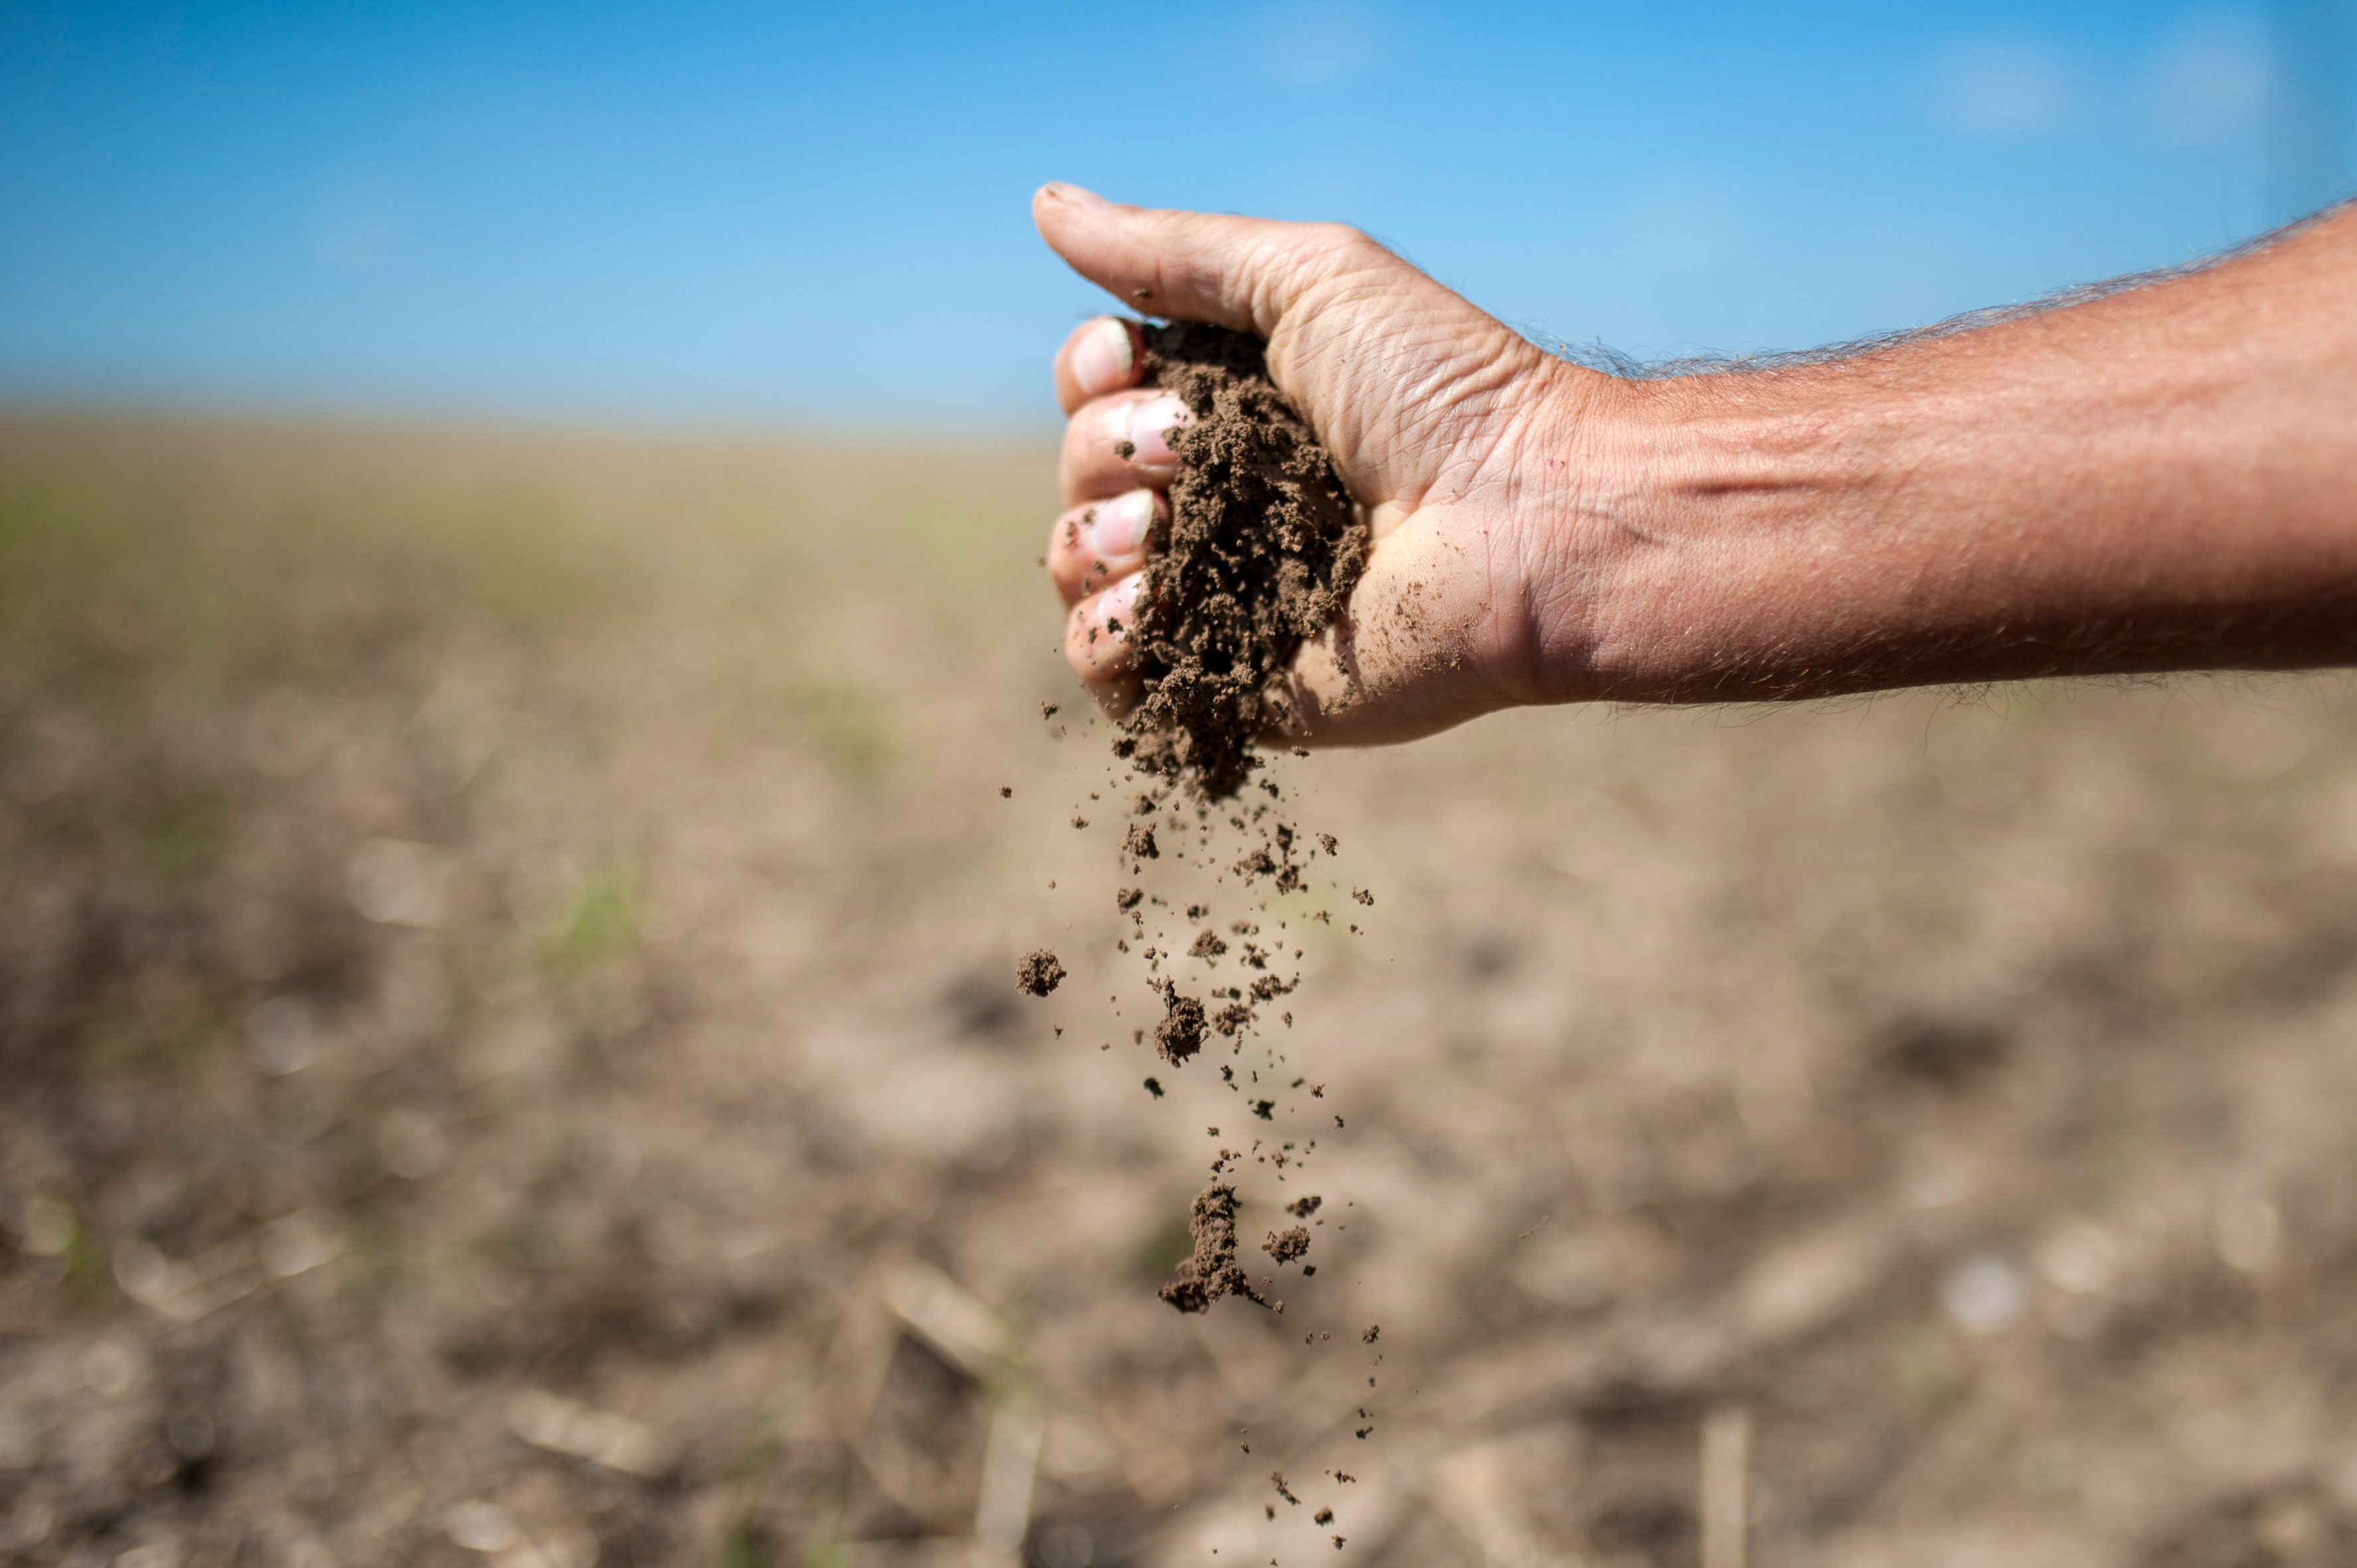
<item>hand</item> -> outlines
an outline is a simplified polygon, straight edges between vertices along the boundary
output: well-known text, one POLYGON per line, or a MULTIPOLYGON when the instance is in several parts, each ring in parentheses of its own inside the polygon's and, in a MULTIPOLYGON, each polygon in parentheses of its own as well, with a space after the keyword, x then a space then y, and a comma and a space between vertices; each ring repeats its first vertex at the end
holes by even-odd
MULTIPOLYGON (((1555 359, 1352 229, 1119 207, 1071 186, 1049 185, 1034 197, 1034 218, 1045 240, 1081 274, 1143 312, 1170 319, 1211 322, 1264 337, 1273 380, 1319 435, 1371 523, 1373 547, 1343 620, 1301 650, 1292 671, 1299 742, 1359 745, 1413 738, 1513 703, 1561 699, 1548 672, 1570 617, 1532 585, 1578 581, 1581 531, 1571 526, 1582 423, 1624 384, 1555 359)), ((1068 420, 1060 471, 1067 511, 1054 525, 1048 570, 1070 608, 1066 656, 1103 708, 1119 714, 1135 699, 1128 645, 1107 628, 1128 622, 1154 515, 1166 512, 1175 465, 1162 435, 1189 417, 1176 398, 1140 387, 1140 341, 1135 324, 1103 316, 1076 328, 1055 357, 1055 386, 1068 420)))

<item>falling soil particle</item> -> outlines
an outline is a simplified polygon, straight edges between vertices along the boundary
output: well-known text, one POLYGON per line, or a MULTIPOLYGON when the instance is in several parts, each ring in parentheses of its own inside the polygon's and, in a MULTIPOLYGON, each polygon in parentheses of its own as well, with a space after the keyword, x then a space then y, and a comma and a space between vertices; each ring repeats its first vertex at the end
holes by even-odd
POLYGON ((1132 825, 1125 840, 1124 852, 1131 857, 1142 859, 1158 859, 1159 853, 1152 829, 1141 823, 1132 825))
POLYGON ((1299 1198, 1286 1206, 1286 1211, 1297 1218, 1306 1219, 1314 1214, 1322 1205, 1322 1196, 1309 1195, 1299 1198))
POLYGON ((1052 992, 1065 977, 1065 968, 1051 950, 1041 949, 1026 954, 1017 963, 1017 983, 1019 990, 1034 997, 1044 997, 1052 992))
POLYGON ((1052 702, 1043 702, 1041 705, 1041 714, 1043 720, 1051 719, 1060 710, 1060 705, 1052 702))
POLYGON ((1310 1236, 1306 1229, 1297 1226, 1280 1232, 1271 1232, 1264 1245, 1264 1250, 1280 1264, 1294 1261, 1306 1254, 1310 1243, 1310 1236))
POLYGON ((1174 1066, 1181 1065, 1201 1049, 1206 1031, 1205 1011, 1201 1001, 1180 994, 1168 982, 1159 983, 1166 1007, 1166 1016, 1155 1026, 1154 1039, 1157 1051, 1174 1066))
POLYGON ((1265 1121, 1273 1121, 1273 1110, 1275 1102, 1269 1100, 1261 1100, 1252 1102, 1253 1113, 1258 1118, 1265 1121))
POLYGON ((1330 857, 1339 854, 1339 842, 1333 834, 1320 832, 1317 835, 1325 853, 1330 857))
POLYGON ((1000 798, 1005 799, 1011 799, 1013 792, 1011 786, 1002 786, 999 790, 1000 798))
POLYGON ((1377 1341, 1380 1332, 1380 1325, 1372 1325, 1362 1331, 1362 1342, 1371 1344, 1377 1341))
POLYGON ((1144 1080, 1144 1088, 1157 1100, 1163 1098, 1165 1091, 1157 1079, 1149 1077, 1144 1080))
POLYGON ((1192 1202, 1189 1227, 1194 1244, 1194 1253, 1178 1265, 1177 1278, 1159 1288, 1158 1295, 1182 1313, 1203 1313, 1220 1295, 1237 1294, 1262 1305, 1270 1305, 1253 1286, 1236 1260, 1238 1243, 1235 1228, 1236 1195, 1233 1187, 1216 1183, 1204 1188, 1192 1202))
POLYGON ((1313 1517, 1313 1522, 1322 1527, 1330 1524, 1334 1518, 1333 1510, 1329 1508, 1321 1508, 1313 1517))
POLYGON ((1116 903, 1118 908, 1125 911, 1135 909, 1142 900, 1144 896, 1141 888, 1131 887, 1119 890, 1116 895, 1116 903))
POLYGON ((1365 906, 1372 907, 1374 901, 1372 894, 1369 891, 1361 888, 1352 890, 1351 897, 1354 900, 1365 906))
POLYGON ((1208 960, 1215 960, 1227 951, 1227 944, 1211 930, 1207 929, 1200 932, 1189 950, 1189 956, 1208 960))
POLYGON ((1277 1495, 1289 1504, 1298 1506, 1300 1500, 1287 1487, 1281 1471, 1273 1470, 1270 1474, 1270 1481, 1277 1495))
POLYGON ((1184 402, 1193 420, 1167 436, 1178 461, 1167 522, 1157 523, 1131 635, 1146 691, 1114 749, 1146 772, 1184 781, 1209 800, 1232 797, 1248 779, 1257 737, 1290 716, 1283 675, 1299 644, 1335 622, 1364 564, 1369 539, 1329 456, 1269 378, 1262 342, 1249 335, 1199 324, 1145 328, 1146 380, 1184 402))

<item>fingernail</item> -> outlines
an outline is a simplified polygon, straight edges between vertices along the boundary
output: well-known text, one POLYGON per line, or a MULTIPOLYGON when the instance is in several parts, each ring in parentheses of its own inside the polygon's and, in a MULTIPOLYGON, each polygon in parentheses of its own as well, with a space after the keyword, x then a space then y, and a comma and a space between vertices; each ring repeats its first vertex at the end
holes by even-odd
POLYGON ((1191 413, 1177 397, 1164 394, 1132 408, 1128 427, 1128 440, 1134 450, 1127 456, 1132 462, 1146 466, 1168 466, 1177 458, 1166 437, 1170 430, 1191 424, 1191 413))
POLYGON ((1150 532, 1155 511, 1153 492, 1140 489, 1100 504, 1095 510, 1089 530, 1089 544, 1096 558, 1124 557, 1138 550, 1150 532))
POLYGON ((1094 396, 1126 386, 1130 382, 1135 362, 1131 335, 1126 324, 1116 317, 1101 317, 1075 346, 1071 365, 1074 379, 1084 395, 1094 396))

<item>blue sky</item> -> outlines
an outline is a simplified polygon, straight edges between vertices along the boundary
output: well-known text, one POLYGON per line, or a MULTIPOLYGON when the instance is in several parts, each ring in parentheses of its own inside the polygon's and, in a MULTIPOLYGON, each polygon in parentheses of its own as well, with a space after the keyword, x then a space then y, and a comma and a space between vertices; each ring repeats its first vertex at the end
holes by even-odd
MULTIPOLYGON (((1152 8, 888 5, 65 5, 0 0, 0 397, 43 400, 572 417, 1026 425, 1053 417, 1042 367, 1064 328, 1102 302, 1040 247, 1027 220, 1030 188, 1060 177, 1126 200, 1356 222, 1525 330, 1642 355, 1795 347, 1906 326, 2123 272, 2182 262, 2261 231, 2323 188, 2314 168, 2296 190, 2268 174, 2268 105, 2287 75, 2266 9, 2172 5, 1227 5, 1152 8)), ((2343 86, 2357 59, 2303 48, 2297 70, 2343 86)))

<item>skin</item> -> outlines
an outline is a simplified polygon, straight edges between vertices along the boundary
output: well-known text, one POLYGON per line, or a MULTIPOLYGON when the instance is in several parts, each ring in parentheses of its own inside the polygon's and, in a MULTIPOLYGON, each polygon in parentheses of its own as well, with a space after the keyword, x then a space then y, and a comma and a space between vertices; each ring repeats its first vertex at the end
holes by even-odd
MULTIPOLYGON (((2357 663, 2357 209, 2332 214, 2215 266, 2072 304, 1818 364, 1631 381, 1558 360, 1352 229, 1121 207, 1071 186, 1049 185, 1033 200, 1039 232, 1079 272, 1139 312, 1259 333, 1276 384, 1325 440, 1376 538, 1344 622, 1302 650, 1292 671, 1301 743, 1347 745, 1404 741, 1512 705, 1596 701, 1683 703, 1796 699, 1932 683, 2207 670, 2291 670, 2357 663)), ((1078 328, 1055 357, 1055 387, 1068 420, 1049 572, 1070 608, 1066 654, 1100 704, 1118 714, 1135 698, 1121 623, 1137 589, 1146 518, 1173 473, 1158 435, 1184 413, 1139 387, 1135 327, 1108 316, 1078 328)))

